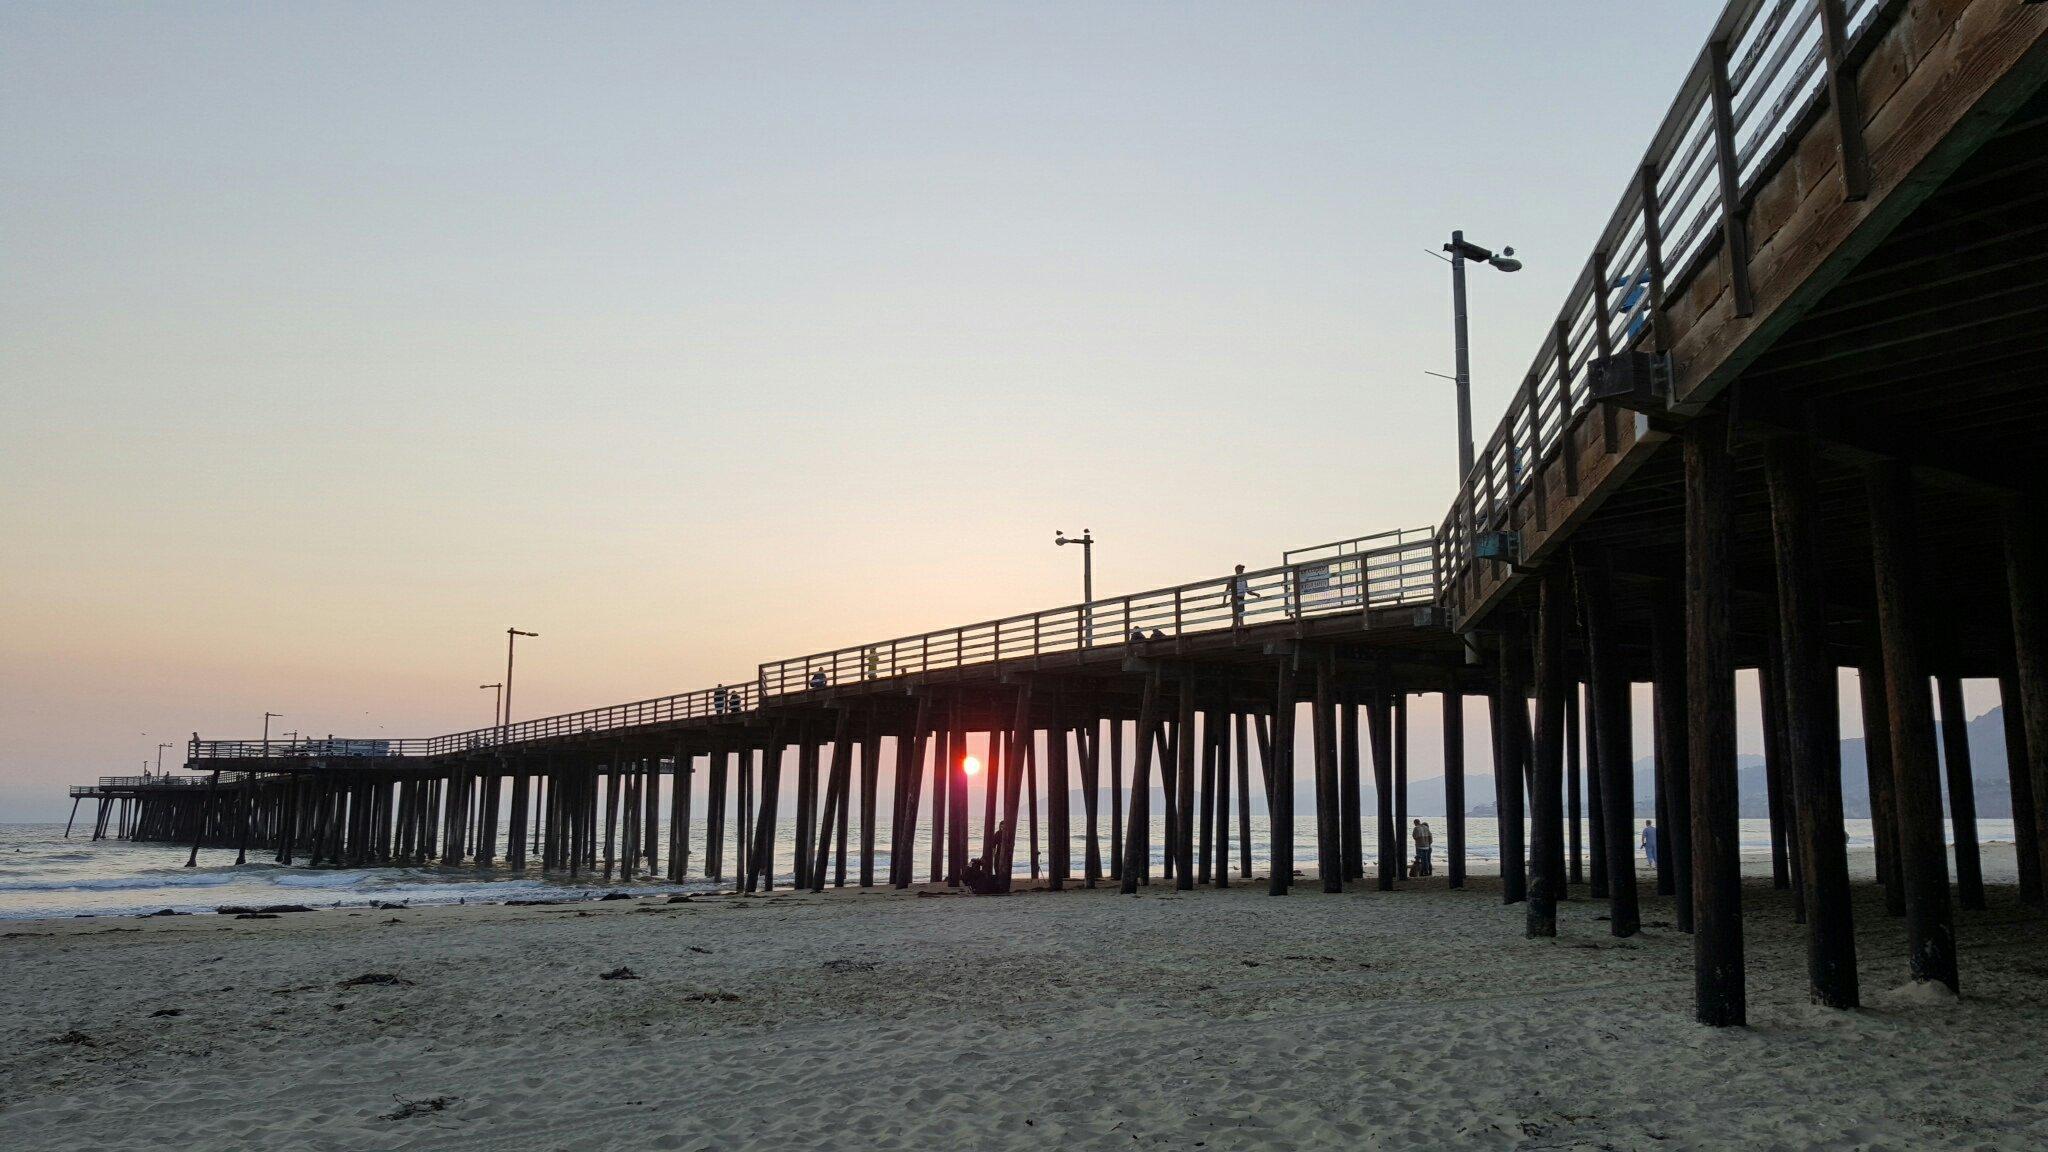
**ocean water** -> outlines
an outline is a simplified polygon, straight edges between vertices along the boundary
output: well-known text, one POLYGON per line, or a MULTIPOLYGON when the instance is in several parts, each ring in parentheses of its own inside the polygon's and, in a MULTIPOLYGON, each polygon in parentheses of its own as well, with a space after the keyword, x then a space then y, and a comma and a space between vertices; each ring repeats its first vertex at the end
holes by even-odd
MULTIPOLYGON (((201 849, 196 867, 184 868, 188 846, 89 839, 89 828, 64 838, 62 824, 0 824, 0 918, 140 915, 164 909, 208 913, 218 907, 288 903, 315 906, 361 906, 384 902, 414 905, 587 898, 609 891, 656 893, 711 891, 730 885, 702 878, 703 825, 691 828, 691 878, 682 883, 646 879, 606 882, 591 876, 544 875, 536 865, 517 871, 502 867, 451 866, 362 868, 283 866, 253 851, 247 864, 235 866, 233 850, 201 849)), ((1467 858, 1498 861, 1498 823, 1491 818, 1467 818, 1467 858)), ((1316 849, 1313 812, 1297 815, 1294 854, 1297 869, 1313 869, 1316 849)), ((778 887, 791 883, 794 822, 785 822, 776 849, 778 887)), ((1768 821, 1742 820, 1739 827, 1744 851, 1768 851, 1768 821)), ((1266 818, 1253 816, 1253 870, 1263 872, 1268 858, 1266 818)), ((2011 820, 1982 820, 1978 829, 1981 842, 2011 841, 2011 820)), ((930 857, 930 835, 922 828, 914 855, 917 880, 926 879, 930 857)), ((1851 848, 1872 844, 1870 821, 1845 821, 1851 848)), ((877 832, 877 878, 886 881, 889 836, 885 820, 877 832)), ((1151 843, 1155 877, 1163 861, 1163 819, 1154 819, 1151 843)), ((1071 860, 1077 877, 1086 856, 1078 812, 1071 860)), ((1445 853, 1445 827, 1441 816, 1427 819, 1435 834, 1439 869, 1445 853)), ((1030 875, 1028 840, 1019 840, 1016 874, 1030 875)), ((858 881, 858 853, 848 853, 849 883, 858 881)), ((1105 873, 1110 852, 1105 809, 1102 846, 1105 873)), ((1368 811, 1367 860, 1377 852, 1368 811)), ((979 843, 979 819, 970 822, 971 843, 979 843)), ((725 854, 729 865, 733 855, 729 830, 725 854)), ((666 824, 657 839, 666 848, 666 824)), ((858 821, 851 830, 857 846, 858 821)))

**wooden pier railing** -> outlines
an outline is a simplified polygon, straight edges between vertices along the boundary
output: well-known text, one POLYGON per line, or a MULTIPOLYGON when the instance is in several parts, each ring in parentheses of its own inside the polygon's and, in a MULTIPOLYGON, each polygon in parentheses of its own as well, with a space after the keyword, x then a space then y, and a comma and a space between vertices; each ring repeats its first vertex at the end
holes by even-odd
POLYGON ((1439 596, 1436 541, 1427 527, 1360 537, 1292 552, 1283 565, 762 664, 753 680, 435 737, 399 739, 191 740, 188 760, 271 760, 281 769, 306 760, 391 760, 447 756, 543 740, 632 729, 752 712, 771 698, 870 680, 1020 661, 1047 654, 1126 643, 1134 632, 1171 637, 1387 607, 1434 603, 1439 596))
POLYGON ((978 666, 1028 662, 1041 656, 1127 642, 1140 633, 1145 639, 1169 638, 1284 620, 1435 601, 1437 594, 1435 545, 1426 527, 1319 547, 1312 557, 1273 567, 761 664, 757 684, 762 699, 861 682, 978 666), (1393 542, 1362 550, 1343 550, 1343 545, 1390 538, 1393 542))
MULTIPOLYGON (((1482 538, 1513 529, 1517 502, 1543 499, 1538 467, 1560 453, 1574 421, 1592 407, 1588 379, 1593 362, 1626 350, 1669 351, 1674 339, 1665 310, 1703 270, 1724 259, 1739 313, 1747 306, 1749 283, 1743 229, 1751 196, 1788 157, 1829 94, 1828 42, 1834 35, 1845 59, 1854 60, 1904 5, 1895 0, 1738 0, 1727 5, 1617 204, 1499 425, 1479 452, 1436 536, 1447 607, 1453 620, 1463 619, 1475 597, 1476 563, 1495 579, 1518 558, 1514 539, 1482 538)), ((1571 453, 1563 452, 1567 489, 1576 489, 1571 453)), ((1603 429, 1611 450, 1616 429, 1603 429)))

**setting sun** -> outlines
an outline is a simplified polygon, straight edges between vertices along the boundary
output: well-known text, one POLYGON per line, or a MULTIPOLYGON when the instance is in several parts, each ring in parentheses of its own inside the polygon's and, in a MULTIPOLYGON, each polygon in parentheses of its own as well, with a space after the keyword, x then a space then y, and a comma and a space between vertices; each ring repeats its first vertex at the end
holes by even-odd
POLYGON ((978 758, 970 755, 964 758, 962 766, 965 774, 971 777, 979 774, 982 766, 978 758))

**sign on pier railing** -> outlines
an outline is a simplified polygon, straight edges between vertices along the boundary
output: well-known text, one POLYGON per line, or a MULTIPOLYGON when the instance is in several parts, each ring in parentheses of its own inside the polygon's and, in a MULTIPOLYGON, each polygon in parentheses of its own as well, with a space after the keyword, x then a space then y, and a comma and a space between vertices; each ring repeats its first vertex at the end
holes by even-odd
MULTIPOLYGON (((1827 24, 1840 14, 1842 27, 1836 30, 1851 51, 1891 0, 1730 0, 1626 188, 1501 422, 1480 451, 1439 531, 1437 564, 1447 589, 1456 589, 1480 534, 1508 527, 1510 509, 1531 484, 1539 463, 1557 450, 1574 418, 1591 404, 1586 382, 1593 361, 1639 345, 1669 349, 1663 306, 1740 235, 1746 201, 1788 153, 1792 133, 1827 89, 1827 24)), ((1746 252, 1729 258, 1735 295, 1748 299, 1746 252)))
POLYGON ((1396 542, 1368 550, 1342 551, 1338 544, 1312 559, 1150 591, 1040 611, 763 664, 759 674, 759 691, 764 698, 873 680, 1024 659, 1141 639, 1160 639, 1369 608, 1433 602, 1436 596, 1435 545, 1428 528, 1395 534, 1396 542))

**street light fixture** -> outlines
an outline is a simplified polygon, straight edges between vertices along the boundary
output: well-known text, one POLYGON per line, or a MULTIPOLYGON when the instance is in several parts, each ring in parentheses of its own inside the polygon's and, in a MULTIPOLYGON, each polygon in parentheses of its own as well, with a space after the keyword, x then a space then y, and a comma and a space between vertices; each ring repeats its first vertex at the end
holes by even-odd
POLYGON ((266 762, 269 758, 269 734, 270 720, 274 718, 282 718, 283 714, 266 711, 263 715, 263 757, 266 762))
POLYGON ((514 628, 507 628, 508 646, 507 669, 503 683, 502 699, 501 741, 509 736, 509 729, 513 674, 514 647, 518 636, 537 637, 537 632, 525 631, 514 628))
POLYGON ((1094 542, 1091 531, 1084 527, 1082 535, 1076 538, 1066 536, 1063 530, 1056 530, 1055 545, 1060 546, 1075 544, 1083 548, 1084 564, 1084 618, 1081 642, 1084 647, 1089 646, 1092 640, 1092 609, 1085 607, 1093 602, 1092 585, 1092 546, 1094 542))
POLYGON ((499 682, 478 685, 479 689, 495 689, 493 723, 494 728, 502 723, 501 719, 503 706, 503 698, 504 682, 499 682))
POLYGON ((156 747, 156 774, 160 776, 163 774, 162 765, 162 754, 165 749, 175 747, 175 744, 166 742, 167 743, 159 743, 156 747))
POLYGON ((1521 269, 1522 263, 1514 257, 1514 249, 1506 246, 1498 253, 1466 241, 1461 231, 1454 231, 1443 251, 1450 253, 1454 299, 1455 373, 1459 444, 1459 484, 1462 488, 1473 467, 1474 456, 1471 417, 1469 351, 1464 263, 1468 260, 1483 262, 1503 272, 1511 273, 1521 269))

